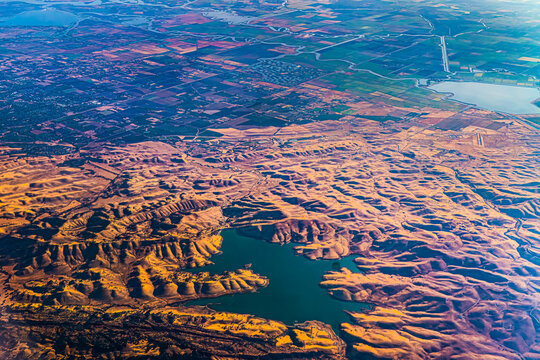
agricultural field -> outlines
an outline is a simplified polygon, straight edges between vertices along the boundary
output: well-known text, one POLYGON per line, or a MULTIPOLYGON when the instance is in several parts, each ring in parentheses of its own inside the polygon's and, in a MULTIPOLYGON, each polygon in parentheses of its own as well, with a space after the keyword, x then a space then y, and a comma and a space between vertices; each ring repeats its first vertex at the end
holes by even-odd
POLYGON ((537 0, 143 0, 0 0, 0 359, 164 360, 177 359, 352 359, 442 360, 453 359, 519 360, 540 358, 540 261, 540 165, 540 7, 537 0))

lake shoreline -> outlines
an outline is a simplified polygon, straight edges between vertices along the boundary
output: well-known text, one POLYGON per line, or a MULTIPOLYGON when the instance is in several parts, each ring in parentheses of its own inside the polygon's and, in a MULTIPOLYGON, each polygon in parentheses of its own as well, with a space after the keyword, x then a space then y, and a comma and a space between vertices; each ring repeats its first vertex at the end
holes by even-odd
POLYGON ((240 293, 227 296, 201 299, 185 302, 186 306, 206 306, 214 310, 250 314, 279 321, 289 325, 311 320, 321 321, 330 325, 338 332, 341 323, 351 321, 347 311, 358 312, 363 311, 372 305, 340 300, 332 296, 320 284, 323 280, 322 276, 330 271, 337 271, 336 265, 359 272, 353 260, 355 256, 334 260, 311 260, 295 253, 293 248, 297 245, 291 243, 282 245, 268 242, 263 239, 252 238, 239 234, 234 228, 222 231, 223 241, 221 253, 211 258, 214 264, 191 270, 194 271, 216 273, 242 267, 247 264, 257 273, 270 279, 269 285, 254 292, 240 293))
POLYGON ((540 107, 534 104, 540 99, 540 89, 533 87, 529 87, 514 85, 493 84, 478 82, 454 80, 439 82, 425 87, 434 92, 441 94, 446 94, 445 99, 477 107, 483 109, 492 111, 518 115, 540 114, 540 107), (508 90, 514 90, 511 94, 507 93, 508 90))

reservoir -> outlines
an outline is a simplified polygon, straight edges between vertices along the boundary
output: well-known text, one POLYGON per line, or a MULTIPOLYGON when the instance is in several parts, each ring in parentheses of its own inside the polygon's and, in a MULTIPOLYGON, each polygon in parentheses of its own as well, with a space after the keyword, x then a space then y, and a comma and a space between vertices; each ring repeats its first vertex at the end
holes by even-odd
POLYGON ((540 90, 532 87, 513 86, 471 82, 459 82, 449 81, 438 83, 427 88, 443 93, 452 93, 451 99, 456 100, 475 105, 481 108, 493 111, 497 111, 516 114, 536 114, 540 113, 540 108, 532 103, 540 98, 540 90))
POLYGON ((320 260, 314 261, 294 254, 293 245, 289 244, 281 246, 258 239, 251 238, 240 235, 234 230, 230 229, 222 232, 223 239, 222 254, 210 258, 215 263, 204 267, 200 270, 216 273, 238 269, 249 263, 253 271, 268 278, 270 282, 268 286, 253 293, 236 294, 209 299, 202 299, 189 302, 188 305, 207 305, 214 310, 248 314, 275 320, 281 321, 288 325, 309 320, 318 320, 331 325, 338 334, 341 322, 351 322, 345 310, 360 312, 370 307, 368 304, 342 301, 332 298, 319 284, 326 272, 344 267, 348 268, 352 271, 358 272, 351 256, 340 260, 320 260))
POLYGON ((0 26, 68 26, 78 22, 78 17, 71 13, 50 8, 45 9, 39 10, 25 11, 0 22, 0 26))

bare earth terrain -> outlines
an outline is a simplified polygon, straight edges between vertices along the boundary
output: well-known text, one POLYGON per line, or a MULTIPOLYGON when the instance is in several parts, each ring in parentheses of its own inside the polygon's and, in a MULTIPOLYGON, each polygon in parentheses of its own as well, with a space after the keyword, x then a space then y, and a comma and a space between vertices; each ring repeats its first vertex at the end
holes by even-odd
POLYGON ((538 0, 143 0, 0 0, 0 360, 344 359, 441 360, 540 360, 540 97, 540 8, 538 0), (462 82, 468 96, 446 93, 432 91, 435 84, 462 82), (278 297, 274 289, 295 290, 278 297))
MULTIPOLYGON (((539 290, 539 138, 531 128, 502 118, 499 131, 484 131, 482 146, 470 126, 458 131, 388 125, 354 116, 346 121, 327 121, 281 128, 213 129, 224 136, 212 141, 145 142, 122 146, 106 145, 67 155, 23 157, 14 147, 1 149, 0 188, 2 283, 0 341, 3 358, 61 359, 150 358, 345 358, 349 358, 540 359, 538 294, 539 290), (185 300, 257 290, 268 285, 268 279, 248 269, 233 269, 217 276, 188 270, 209 263, 221 247, 220 230, 233 227, 242 233, 276 243, 296 242, 296 252, 311 259, 336 259, 353 254, 359 271, 343 269, 326 274, 321 284, 333 298, 374 304, 368 311, 350 314, 350 321, 342 324, 342 340, 325 324, 314 322, 290 326, 268 319, 217 312, 201 307, 183 307, 185 300)), ((471 110, 477 118, 491 113, 471 110)))

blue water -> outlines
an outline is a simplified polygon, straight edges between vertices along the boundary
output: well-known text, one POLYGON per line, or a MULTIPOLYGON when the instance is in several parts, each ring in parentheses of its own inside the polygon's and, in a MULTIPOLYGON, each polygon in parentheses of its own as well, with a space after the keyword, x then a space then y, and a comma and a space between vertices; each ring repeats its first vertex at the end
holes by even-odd
POLYGON ((50 8, 39 10, 26 11, 18 14, 0 22, 0 26, 68 26, 78 22, 78 17, 71 13, 50 8))
POLYGON ((348 268, 352 271, 359 272, 351 257, 339 260, 321 260, 313 261, 294 254, 293 245, 279 245, 239 235, 235 230, 225 230, 222 234, 224 239, 222 247, 222 254, 212 257, 213 265, 206 266, 195 271, 207 271, 211 273, 219 273, 244 267, 245 264, 250 264, 253 271, 268 278, 270 282, 268 286, 253 293, 245 293, 226 296, 210 299, 203 299, 189 302, 188 305, 206 305, 215 310, 251 314, 261 317, 281 321, 289 325, 309 320, 319 320, 331 325, 337 333, 342 322, 351 321, 345 310, 359 312, 368 308, 369 304, 340 301, 329 296, 326 290, 319 286, 322 277, 326 272, 344 267, 348 268))
POLYGON ((428 87, 438 92, 447 93, 452 93, 451 99, 473 104, 481 108, 493 111, 498 111, 516 114, 536 114, 540 113, 540 108, 532 103, 540 97, 540 90, 532 87, 515 86, 492 84, 473 82, 462 82, 446 81, 428 87))

